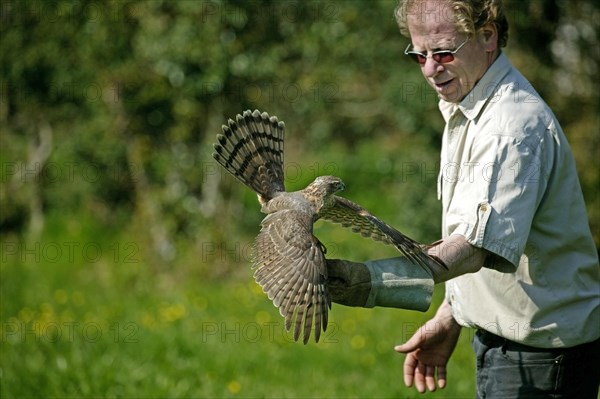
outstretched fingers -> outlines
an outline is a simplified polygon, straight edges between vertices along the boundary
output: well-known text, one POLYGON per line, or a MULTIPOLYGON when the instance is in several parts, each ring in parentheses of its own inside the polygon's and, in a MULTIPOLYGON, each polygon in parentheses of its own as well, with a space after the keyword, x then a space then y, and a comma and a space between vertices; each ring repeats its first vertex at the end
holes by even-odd
POLYGON ((437 384, 440 389, 444 389, 446 385, 446 367, 444 366, 439 366, 437 369, 437 384))
POLYGON ((405 384, 409 387, 414 385, 417 390, 422 393, 427 389, 433 392, 438 386, 441 390, 447 386, 447 364, 459 338, 461 328, 452 317, 450 305, 444 302, 438 310, 435 317, 426 323, 404 344, 395 346, 395 351, 406 354, 403 371, 405 384))
POLYGON ((434 392, 437 387, 441 389, 445 388, 446 378, 445 380, 446 371, 444 366, 425 366, 425 385, 429 391, 434 392), (437 374, 437 381, 436 380, 436 372, 437 374), (438 383, 436 388, 436 382, 438 383))
POLYGON ((406 357, 403 368, 404 378, 404 382, 407 387, 412 387, 415 377, 415 373, 418 365, 418 361, 413 353, 409 353, 406 357))
POLYGON ((423 393, 427 390, 434 392, 438 387, 441 389, 445 388, 446 384, 446 366, 432 366, 418 360, 418 350, 407 354, 405 359, 403 368, 404 382, 407 387, 411 387, 414 385, 418 392, 423 393))

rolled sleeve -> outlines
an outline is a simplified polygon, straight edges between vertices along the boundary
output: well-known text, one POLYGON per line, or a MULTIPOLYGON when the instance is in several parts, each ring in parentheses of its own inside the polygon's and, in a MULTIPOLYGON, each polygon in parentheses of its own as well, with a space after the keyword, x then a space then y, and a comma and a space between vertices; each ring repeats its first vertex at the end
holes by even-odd
POLYGON ((487 250, 496 256, 489 256, 485 266, 503 271, 515 271, 528 239, 534 214, 541 200, 547 180, 542 155, 549 151, 544 151, 545 143, 536 135, 528 135, 529 143, 521 140, 513 134, 498 133, 483 135, 474 138, 469 161, 462 163, 464 168, 456 182, 453 199, 449 206, 446 223, 449 234, 461 234, 473 245, 487 250))

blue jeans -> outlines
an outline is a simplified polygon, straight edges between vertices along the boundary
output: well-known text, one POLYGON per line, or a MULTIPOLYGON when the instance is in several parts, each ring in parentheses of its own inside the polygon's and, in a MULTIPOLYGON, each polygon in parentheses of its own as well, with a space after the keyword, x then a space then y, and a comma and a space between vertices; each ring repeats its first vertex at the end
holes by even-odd
POLYGON ((508 399, 523 398, 529 399, 540 398, 556 398, 597 399, 600 380, 600 340, 570 348, 562 348, 552 349, 531 347, 513 342, 479 329, 472 342, 476 357, 476 399, 504 398, 508 399))

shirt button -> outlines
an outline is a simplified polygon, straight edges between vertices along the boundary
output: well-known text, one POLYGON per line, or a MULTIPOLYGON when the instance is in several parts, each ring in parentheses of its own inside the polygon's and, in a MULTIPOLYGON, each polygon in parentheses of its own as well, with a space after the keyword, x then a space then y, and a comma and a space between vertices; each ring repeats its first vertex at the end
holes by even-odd
POLYGON ((484 205, 481 205, 480 209, 482 212, 486 212, 487 211, 487 207, 484 203, 484 205))

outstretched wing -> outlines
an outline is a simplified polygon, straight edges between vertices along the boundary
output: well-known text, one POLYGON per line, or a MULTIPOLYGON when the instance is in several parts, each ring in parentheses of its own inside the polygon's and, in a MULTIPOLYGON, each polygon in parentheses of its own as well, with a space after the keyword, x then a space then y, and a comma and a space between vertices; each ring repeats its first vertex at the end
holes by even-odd
POLYGON ((395 246, 401 253, 414 263, 426 268, 428 263, 432 262, 439 263, 439 262, 424 252, 422 248, 418 242, 408 237, 375 216, 359 205, 343 197, 335 196, 335 205, 319 215, 321 218, 341 225, 352 229, 352 231, 366 237, 388 244, 395 246))
POLYGON ((254 276, 257 282, 279 310, 285 320, 286 330, 290 329, 295 316, 294 339, 297 340, 302 330, 305 344, 309 341, 314 318, 315 341, 318 342, 322 330, 326 330, 328 319, 328 310, 331 304, 326 285, 327 274, 326 263, 319 241, 312 235, 312 219, 306 213, 285 209, 267 215, 261 223, 262 228, 255 241, 256 250, 254 266, 256 270, 254 276))
POLYGON ((260 113, 257 109, 253 112, 248 110, 236 116, 236 120, 229 119, 228 124, 222 127, 223 133, 217 136, 218 143, 214 144, 215 152, 213 156, 221 165, 243 183, 262 196, 263 200, 270 200, 276 193, 285 191, 284 184, 283 159, 284 135, 284 123, 279 121, 276 116, 270 117, 266 112, 260 113))

